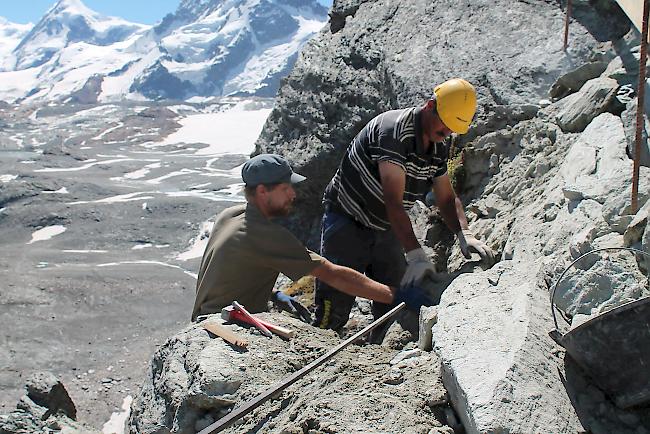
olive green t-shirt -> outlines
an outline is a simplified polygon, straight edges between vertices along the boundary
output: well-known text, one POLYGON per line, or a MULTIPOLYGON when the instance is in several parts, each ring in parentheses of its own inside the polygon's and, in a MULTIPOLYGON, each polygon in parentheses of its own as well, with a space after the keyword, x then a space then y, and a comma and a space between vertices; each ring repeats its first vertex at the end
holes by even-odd
POLYGON ((218 215, 209 239, 201 264, 197 283, 196 298, 192 314, 193 321, 200 315, 216 313, 236 300, 251 312, 265 311, 276 280, 280 272, 295 280, 311 273, 324 260, 321 256, 308 250, 290 231, 264 217, 254 205, 249 204, 228 208, 218 215))

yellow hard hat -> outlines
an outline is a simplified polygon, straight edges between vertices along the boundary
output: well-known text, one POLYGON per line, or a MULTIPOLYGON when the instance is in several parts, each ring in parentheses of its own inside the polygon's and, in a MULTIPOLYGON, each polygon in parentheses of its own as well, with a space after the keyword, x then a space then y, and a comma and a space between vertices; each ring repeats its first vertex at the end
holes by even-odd
POLYGON ((447 81, 437 86, 434 90, 436 101, 438 115, 447 128, 456 133, 464 134, 468 131, 469 126, 476 111, 476 92, 473 86, 465 80, 456 78, 447 81))

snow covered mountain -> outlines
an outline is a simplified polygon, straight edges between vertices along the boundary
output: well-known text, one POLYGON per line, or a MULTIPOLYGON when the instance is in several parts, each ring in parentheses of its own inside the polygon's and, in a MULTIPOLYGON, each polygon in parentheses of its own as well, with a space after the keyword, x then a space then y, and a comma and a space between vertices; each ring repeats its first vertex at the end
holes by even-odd
MULTIPOLYGON (((11 55, 11 53, 18 45, 25 36, 32 28, 34 24, 20 24, 12 23, 1 17, 0 18, 0 71, 5 70, 4 62, 8 60, 11 55)), ((10 68, 14 68, 12 64, 10 68)))
POLYGON ((149 98, 164 97, 182 98, 193 95, 212 95, 244 93, 274 96, 280 77, 287 74, 301 46, 323 26, 328 11, 314 0, 183 0, 176 12, 165 17, 153 31, 163 55, 136 81, 135 87, 149 98), (161 82, 174 82, 176 86, 161 86, 161 82))
POLYGON ((87 8, 80 0, 62 0, 54 5, 14 50, 16 61, 15 70, 22 70, 43 65, 66 48, 77 43, 83 43, 96 46, 108 46, 127 38, 137 31, 142 30, 144 26, 127 22, 118 18, 104 17, 87 8))
MULTIPOLYGON (((241 94, 274 96, 281 77, 287 74, 303 44, 326 24, 327 10, 315 0, 182 0, 177 10, 152 27, 128 22, 118 18, 103 16, 89 9, 79 0, 59 0, 4 59, 0 74, 0 99, 15 101, 56 100, 63 101, 71 99, 86 102, 117 100, 124 98, 143 99, 179 99, 241 94)), ((1 32, 23 35, 26 29, 2 21, 0 27, 1 32)), ((6 37, 0 32, 0 50, 13 44, 18 39, 6 37)))
POLYGON ((0 99, 11 100, 64 100, 84 88, 87 83, 97 82, 97 78, 109 74, 130 61, 137 59, 140 55, 128 48, 151 27, 133 23, 117 18, 103 16, 89 9, 79 0, 60 0, 51 7, 37 24, 24 36, 3 63, 5 72, 0 72, 0 99))

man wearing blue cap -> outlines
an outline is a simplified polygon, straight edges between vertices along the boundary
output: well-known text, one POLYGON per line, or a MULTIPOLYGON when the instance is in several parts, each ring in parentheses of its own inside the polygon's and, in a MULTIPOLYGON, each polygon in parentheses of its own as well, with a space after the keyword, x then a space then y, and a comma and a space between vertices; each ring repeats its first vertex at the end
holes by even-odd
POLYGON ((416 309, 423 305, 429 305, 433 302, 421 289, 412 285, 399 288, 393 288, 377 282, 350 268, 334 264, 308 249, 289 231, 272 220, 289 214, 296 195, 293 185, 307 179, 293 171, 287 161, 275 154, 261 154, 247 161, 242 169, 247 204, 231 207, 220 213, 217 217, 201 263, 197 284, 196 297, 192 315, 193 322, 198 316, 219 312, 235 300, 242 304, 251 312, 265 311, 270 298, 279 307, 297 315, 306 321, 312 320, 309 311, 292 297, 272 289, 280 272, 295 280, 310 274, 346 294, 367 298, 383 303, 394 304, 404 301, 409 308, 416 309))

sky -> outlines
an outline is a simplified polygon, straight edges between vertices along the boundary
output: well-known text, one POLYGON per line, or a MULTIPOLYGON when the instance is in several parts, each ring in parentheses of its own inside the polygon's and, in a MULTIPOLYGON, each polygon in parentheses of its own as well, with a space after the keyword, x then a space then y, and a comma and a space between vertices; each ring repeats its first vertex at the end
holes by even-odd
MULTIPOLYGON (((176 10, 180 0, 81 0, 87 7, 101 14, 120 17, 129 21, 146 24, 153 24, 159 21, 167 14, 176 10)), ((57 0, 0 0, 0 16, 11 22, 24 24, 30 22, 35 24, 57 0)), ((322 4, 329 7, 333 0, 317 0, 322 4)))

